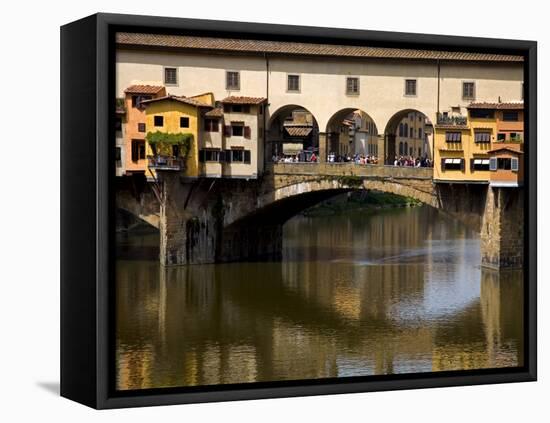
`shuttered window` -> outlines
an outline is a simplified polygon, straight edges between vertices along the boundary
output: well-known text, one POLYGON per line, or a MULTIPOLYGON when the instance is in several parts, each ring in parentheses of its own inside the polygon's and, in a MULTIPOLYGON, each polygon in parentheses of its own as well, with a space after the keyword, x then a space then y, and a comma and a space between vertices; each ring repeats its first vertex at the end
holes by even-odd
POLYGON ((406 79, 405 82, 405 95, 408 96, 416 96, 417 94, 417 80, 415 79, 406 79))
POLYGON ((228 71, 226 74, 226 89, 229 90, 239 90, 240 88, 240 76, 239 72, 235 71, 228 71))
POLYGON ((518 158, 512 158, 511 161, 511 170, 516 172, 519 171, 519 162, 518 158))
POLYGON ((204 131, 207 132, 218 132, 219 130, 219 123, 218 119, 205 119, 204 124, 204 131))
POLYGON ((463 82, 463 86, 462 93, 463 99, 467 99, 471 100, 475 98, 475 86, 474 82, 463 82))
POLYGON ((346 82, 346 93, 349 95, 355 95, 359 94, 359 78, 355 77, 347 77, 346 82))
POLYGON ((488 132, 475 132, 475 136, 474 134, 476 144, 477 143, 490 143, 491 139, 491 134, 488 132))
POLYGON ((287 91, 292 92, 299 92, 300 90, 300 76, 298 75, 288 75, 287 78, 287 91))
POLYGON ((461 132, 446 132, 445 136, 446 142, 461 142, 461 132))
POLYGON ((177 68, 170 67, 166 67, 165 69, 164 67, 164 79, 165 85, 177 85, 177 68))

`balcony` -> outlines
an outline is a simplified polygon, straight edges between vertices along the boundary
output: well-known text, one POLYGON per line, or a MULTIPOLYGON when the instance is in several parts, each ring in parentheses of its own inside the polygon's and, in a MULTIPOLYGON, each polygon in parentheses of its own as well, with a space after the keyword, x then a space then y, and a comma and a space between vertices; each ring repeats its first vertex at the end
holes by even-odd
POLYGON ((160 155, 155 156, 148 156, 148 167, 152 169, 159 170, 181 171, 185 170, 185 160, 179 157, 160 155))
POLYGON ((437 115, 437 125, 454 126, 466 126, 467 124, 467 117, 465 116, 450 116, 445 114, 439 113, 437 115))

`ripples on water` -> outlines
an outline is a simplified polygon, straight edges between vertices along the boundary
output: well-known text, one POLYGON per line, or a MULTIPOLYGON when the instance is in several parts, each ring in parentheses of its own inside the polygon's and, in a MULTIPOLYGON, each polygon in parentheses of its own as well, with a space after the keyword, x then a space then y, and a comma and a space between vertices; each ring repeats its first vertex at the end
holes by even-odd
POLYGON ((120 235, 117 244, 120 258, 117 262, 117 385, 119 389, 132 389, 317 378, 519 366, 523 363, 523 295, 521 271, 494 272, 480 268, 480 243, 477 235, 458 223, 444 218, 429 207, 367 213, 357 211, 330 217, 295 217, 284 226, 283 262, 219 264, 162 269, 156 261, 158 235, 148 231, 129 236, 120 235))

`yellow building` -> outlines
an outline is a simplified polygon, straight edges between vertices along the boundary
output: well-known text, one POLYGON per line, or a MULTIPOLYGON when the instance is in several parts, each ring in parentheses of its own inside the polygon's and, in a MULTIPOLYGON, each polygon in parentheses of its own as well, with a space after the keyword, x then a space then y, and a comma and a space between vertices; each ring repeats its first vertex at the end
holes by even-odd
POLYGON ((468 109, 467 117, 459 115, 439 115, 434 130, 434 182, 442 182, 489 183, 490 177, 490 152, 493 144, 496 140, 497 124, 495 110, 490 108, 480 108, 473 104, 468 109))
POLYGON ((213 109, 211 93, 193 97, 184 97, 170 95, 141 102, 145 106, 146 122, 146 145, 150 174, 154 175, 155 169, 183 171, 186 177, 199 177, 199 159, 198 148, 199 130, 201 123, 201 112, 213 109))

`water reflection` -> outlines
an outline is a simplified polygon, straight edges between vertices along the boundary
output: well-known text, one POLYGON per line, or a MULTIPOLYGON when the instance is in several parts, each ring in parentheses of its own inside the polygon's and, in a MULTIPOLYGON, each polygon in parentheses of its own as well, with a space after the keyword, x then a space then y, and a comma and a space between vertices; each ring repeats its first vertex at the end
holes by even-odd
MULTIPOLYGON (((285 225, 283 261, 278 263, 242 263, 195 266, 161 269, 155 260, 117 260, 117 385, 119 389, 150 388, 331 377, 515 366, 523 364, 523 293, 521 272, 496 272, 479 268, 479 241, 476 235, 457 223, 443 218, 429 207, 386 211, 372 214, 356 212, 338 216, 309 218, 296 217, 285 225)), ((143 234, 134 241, 143 246, 143 234)), ((133 244, 130 236, 124 242, 126 246, 133 244)))

